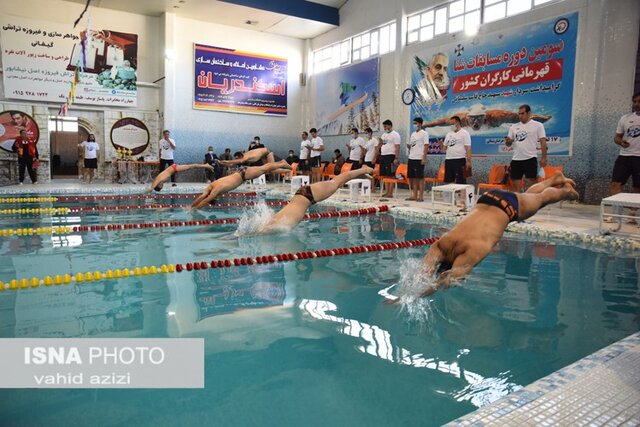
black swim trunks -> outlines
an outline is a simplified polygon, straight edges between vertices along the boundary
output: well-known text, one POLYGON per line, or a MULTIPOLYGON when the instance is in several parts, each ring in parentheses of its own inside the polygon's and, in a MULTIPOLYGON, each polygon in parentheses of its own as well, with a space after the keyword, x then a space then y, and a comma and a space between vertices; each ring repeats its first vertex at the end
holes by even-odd
POLYGON ((477 204, 485 204, 499 208, 509 217, 510 222, 518 221, 519 211, 519 205, 517 195, 513 192, 501 190, 492 190, 485 193, 478 199, 477 204))
POLYGON ((238 173, 239 173, 243 181, 245 180, 245 175, 247 167, 245 166, 241 166, 235 171, 238 173))
POLYGON ((296 193, 295 194, 295 195, 299 195, 304 197, 308 199, 311 204, 312 205, 316 204, 316 202, 312 193, 311 187, 309 185, 305 185, 301 187, 300 187, 296 193))

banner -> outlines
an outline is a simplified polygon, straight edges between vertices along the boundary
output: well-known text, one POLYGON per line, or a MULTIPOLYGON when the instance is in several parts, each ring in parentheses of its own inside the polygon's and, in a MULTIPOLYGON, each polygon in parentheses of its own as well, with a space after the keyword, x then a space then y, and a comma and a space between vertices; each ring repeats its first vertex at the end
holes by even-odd
POLYGON ((64 103, 68 96, 76 68, 80 67, 79 81, 75 89, 75 103, 85 104, 119 106, 136 106, 137 102, 136 70, 137 64, 137 35, 106 30, 89 30, 89 35, 80 29, 73 29, 71 25, 31 20, 3 15, 0 19, 0 33, 2 50, 3 78, 6 97, 20 99, 64 103), (82 49, 84 43, 85 48, 83 56, 82 49))
POLYGON ((214 110, 240 113, 285 116, 287 115, 287 60, 285 59, 198 44, 194 44, 194 109, 214 110))
POLYGON ((349 134, 351 128, 356 127, 361 132, 367 127, 371 127, 376 132, 379 127, 379 61, 378 58, 347 67, 321 73, 316 76, 315 119, 314 125, 322 136, 331 135, 344 135, 349 134))
POLYGON ((510 154, 512 149, 503 145, 510 126, 518 121, 518 107, 523 104, 530 105, 533 119, 542 123, 546 128, 548 155, 571 155, 571 125, 578 12, 571 14, 521 27, 499 34, 482 35, 461 43, 445 45, 414 57, 412 73, 412 88, 403 93, 404 103, 411 103, 411 120, 417 116, 422 117, 432 140, 429 153, 441 153, 434 139, 444 138, 450 129, 449 118, 455 114, 462 119, 463 127, 471 133, 473 154, 490 155, 510 154))

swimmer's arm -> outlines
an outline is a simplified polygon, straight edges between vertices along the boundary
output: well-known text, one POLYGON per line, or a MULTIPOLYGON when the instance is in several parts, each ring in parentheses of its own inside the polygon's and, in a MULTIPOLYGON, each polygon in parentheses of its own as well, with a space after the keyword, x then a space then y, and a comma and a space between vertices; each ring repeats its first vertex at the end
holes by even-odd
POLYGON ((451 270, 444 272, 438 277, 436 286, 427 289, 420 297, 426 297, 431 295, 441 288, 447 288, 457 283, 466 276, 481 259, 474 255, 472 256, 465 253, 458 256, 452 264, 451 270))

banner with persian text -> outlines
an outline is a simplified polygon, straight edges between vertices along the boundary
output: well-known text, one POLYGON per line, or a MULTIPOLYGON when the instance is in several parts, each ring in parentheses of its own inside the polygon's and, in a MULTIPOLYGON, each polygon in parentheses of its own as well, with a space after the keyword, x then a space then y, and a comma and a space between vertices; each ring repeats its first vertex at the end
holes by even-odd
POLYGON ((0 31, 2 54, 4 91, 7 98, 64 103, 68 96, 76 68, 80 68, 74 103, 99 105, 124 106, 137 106, 137 79, 136 75, 138 42, 138 35, 96 28, 89 30, 73 29, 72 23, 64 24, 32 20, 10 16, 0 16, 0 31))
POLYGON ((194 109, 214 110, 250 114, 287 116, 287 60, 285 59, 198 44, 194 44, 194 109))
POLYGON ((549 155, 571 155, 572 145, 571 132, 578 12, 527 25, 504 32, 478 36, 458 43, 441 46, 415 56, 412 71, 412 88, 415 93, 411 107, 411 117, 422 116, 432 140, 429 152, 441 153, 434 139, 443 138, 450 129, 449 118, 456 115, 462 119, 463 125, 471 134, 473 153, 483 155, 510 154, 512 148, 503 145, 510 126, 518 121, 518 107, 523 104, 530 105, 534 119, 545 125, 549 155))

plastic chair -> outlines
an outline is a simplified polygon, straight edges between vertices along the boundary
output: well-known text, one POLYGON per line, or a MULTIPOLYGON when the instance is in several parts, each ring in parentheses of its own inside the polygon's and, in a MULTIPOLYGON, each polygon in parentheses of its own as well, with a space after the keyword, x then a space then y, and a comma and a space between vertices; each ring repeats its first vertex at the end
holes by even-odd
POLYGON ((511 182, 509 178, 506 183, 504 183, 506 174, 507 174, 508 165, 504 164, 498 164, 492 166, 489 176, 489 183, 478 183, 478 196, 481 192, 481 190, 489 190, 494 189, 509 190, 511 187, 511 182))
MULTIPOLYGON (((401 175, 403 176, 403 179, 390 178, 386 178, 386 177, 382 179, 382 183, 394 183, 394 192, 396 192, 398 184, 405 184, 410 187, 410 182, 407 176, 408 174, 408 164, 399 164, 396 170, 395 174, 396 176, 401 175)), ((381 185, 381 196, 383 189, 384 185, 381 185)))
MULTIPOLYGON (((351 170, 353 166, 353 163, 351 163, 345 162, 342 166, 340 170, 340 174, 345 173, 351 170)), ((334 174, 330 174, 326 175, 329 179, 331 179, 336 176, 335 172, 334 174)))
POLYGON ((294 161, 291 165, 292 169, 288 172, 281 172, 277 177, 282 178, 283 182, 292 177, 297 175, 297 171, 298 163, 294 161))
POLYGON ((425 177, 424 179, 425 183, 431 183, 433 187, 437 184, 444 183, 445 171, 445 164, 441 163, 436 177, 425 177))

